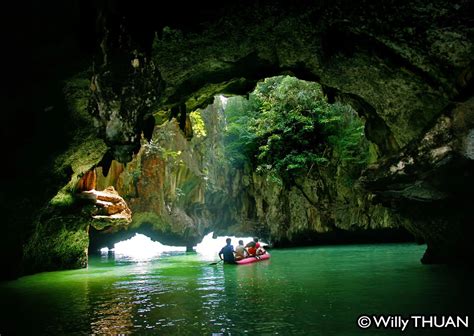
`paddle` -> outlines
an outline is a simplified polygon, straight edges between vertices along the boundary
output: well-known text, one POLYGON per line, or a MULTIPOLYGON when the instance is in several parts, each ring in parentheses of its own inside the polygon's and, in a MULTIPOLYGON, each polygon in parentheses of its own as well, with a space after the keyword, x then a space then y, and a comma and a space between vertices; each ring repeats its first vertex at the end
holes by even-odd
POLYGON ((216 265, 224 260, 220 260, 220 261, 208 264, 211 265, 216 265))

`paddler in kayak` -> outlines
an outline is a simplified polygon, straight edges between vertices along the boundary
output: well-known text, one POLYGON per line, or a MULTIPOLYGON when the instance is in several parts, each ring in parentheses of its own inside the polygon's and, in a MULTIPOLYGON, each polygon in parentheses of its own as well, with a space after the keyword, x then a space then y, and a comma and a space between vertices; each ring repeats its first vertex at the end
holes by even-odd
POLYGON ((233 247, 231 244, 231 238, 227 238, 226 241, 226 246, 223 247, 218 254, 220 259, 224 261, 224 263, 231 264, 235 264, 234 252, 235 252, 233 247))
POLYGON ((247 255, 247 252, 244 246, 243 240, 239 240, 239 244, 235 249, 235 259, 236 261, 244 259, 247 255))
POLYGON ((258 238, 254 238, 255 245, 256 249, 256 255, 259 256, 257 255, 262 255, 266 253, 266 251, 263 247, 259 242, 258 238))
POLYGON ((255 239, 246 244, 245 247, 249 256, 252 257, 256 257, 257 251, 256 243, 255 241, 256 239, 258 243, 258 239, 257 238, 253 238, 255 239))
POLYGON ((266 253, 266 251, 262 248, 260 243, 258 242, 258 238, 254 238, 253 241, 250 242, 245 246, 247 250, 249 256, 256 257, 258 258, 258 256, 266 253))

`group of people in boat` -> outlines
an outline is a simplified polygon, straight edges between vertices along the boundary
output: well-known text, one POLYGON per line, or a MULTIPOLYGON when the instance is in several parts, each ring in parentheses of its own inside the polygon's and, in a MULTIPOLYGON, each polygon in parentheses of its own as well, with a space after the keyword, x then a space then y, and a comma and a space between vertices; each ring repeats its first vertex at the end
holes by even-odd
POLYGON ((226 245, 220 250, 219 254, 219 258, 225 262, 223 263, 234 263, 245 258, 252 257, 260 258, 258 257, 266 253, 266 252, 259 242, 257 237, 245 245, 242 239, 238 241, 238 245, 235 249, 231 243, 231 238, 226 238, 226 245))

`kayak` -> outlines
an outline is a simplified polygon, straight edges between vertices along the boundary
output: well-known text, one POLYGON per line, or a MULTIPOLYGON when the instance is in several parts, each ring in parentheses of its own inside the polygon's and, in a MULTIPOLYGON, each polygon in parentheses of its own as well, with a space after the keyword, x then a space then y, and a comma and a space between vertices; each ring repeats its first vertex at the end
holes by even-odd
POLYGON ((257 262, 264 260, 266 260, 270 258, 270 254, 268 252, 266 253, 257 257, 248 257, 238 261, 235 262, 239 265, 240 265, 252 263, 257 262))

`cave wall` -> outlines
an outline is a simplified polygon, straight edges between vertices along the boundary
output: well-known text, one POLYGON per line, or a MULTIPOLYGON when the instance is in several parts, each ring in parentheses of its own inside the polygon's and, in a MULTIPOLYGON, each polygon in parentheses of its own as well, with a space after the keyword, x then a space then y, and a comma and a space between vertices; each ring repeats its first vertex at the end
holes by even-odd
POLYGON ((90 66, 95 47, 93 39, 84 39, 84 32, 89 32, 94 22, 94 13, 79 10, 80 1, 73 0, 66 3, 33 3, 18 9, 19 16, 4 18, 3 23, 8 36, 4 42, 10 50, 6 55, 8 60, 4 75, 8 80, 5 102, 0 124, 2 151, 6 164, 2 165, 2 171, 0 179, 0 211, 5 215, 1 225, 2 231, 0 252, 4 257, 0 262, 0 278, 11 278, 25 272, 23 260, 25 242, 32 236, 40 213, 57 193, 70 179, 70 168, 60 172, 55 169, 56 158, 65 152, 71 144, 77 118, 72 116, 64 92, 64 80, 75 76, 90 66))
POLYGON ((92 250, 108 245, 112 247, 114 243, 137 232, 145 233, 152 238, 165 244, 191 247, 197 244, 212 226, 212 217, 206 204, 205 196, 210 193, 225 192, 223 182, 229 175, 214 157, 222 156, 223 110, 216 104, 195 112, 206 126, 198 130, 192 123, 191 118, 187 117, 183 131, 177 119, 161 119, 161 113, 157 112, 155 116, 157 121, 150 140, 141 137, 141 149, 126 166, 114 160, 106 173, 102 167, 96 168, 98 190, 104 188, 108 185, 113 185, 126 201, 133 213, 133 222, 125 227, 116 226, 103 232, 94 233, 92 250))
POLYGON ((453 108, 444 112, 419 140, 414 141, 396 156, 382 160, 368 169, 362 178, 365 188, 371 190, 379 202, 389 206, 410 219, 405 225, 410 231, 424 238, 429 246, 422 259, 424 263, 450 262, 472 264, 472 256, 474 245, 473 231, 472 194, 474 183, 474 164, 472 151, 474 120, 474 99, 470 98, 466 102, 454 104, 453 108))
MULTIPOLYGON (((185 33, 169 28, 156 38, 152 55, 167 85, 162 102, 185 101, 203 86, 234 78, 259 79, 277 72, 290 71, 302 79, 314 80, 346 94, 357 96, 370 106, 387 126, 385 137, 393 137, 395 150, 421 135, 426 126, 436 118, 451 100, 462 99, 472 74, 472 44, 469 37, 473 30, 462 23, 463 15, 455 5, 435 1, 428 10, 422 3, 412 2, 393 9, 394 13, 382 19, 380 11, 389 10, 382 5, 373 7, 367 4, 356 6, 346 13, 338 2, 326 9, 317 8, 283 14, 271 6, 261 8, 257 11, 244 10, 222 17, 217 23, 211 22, 199 33, 185 33)), ((383 139, 373 139, 377 144, 383 139)))

